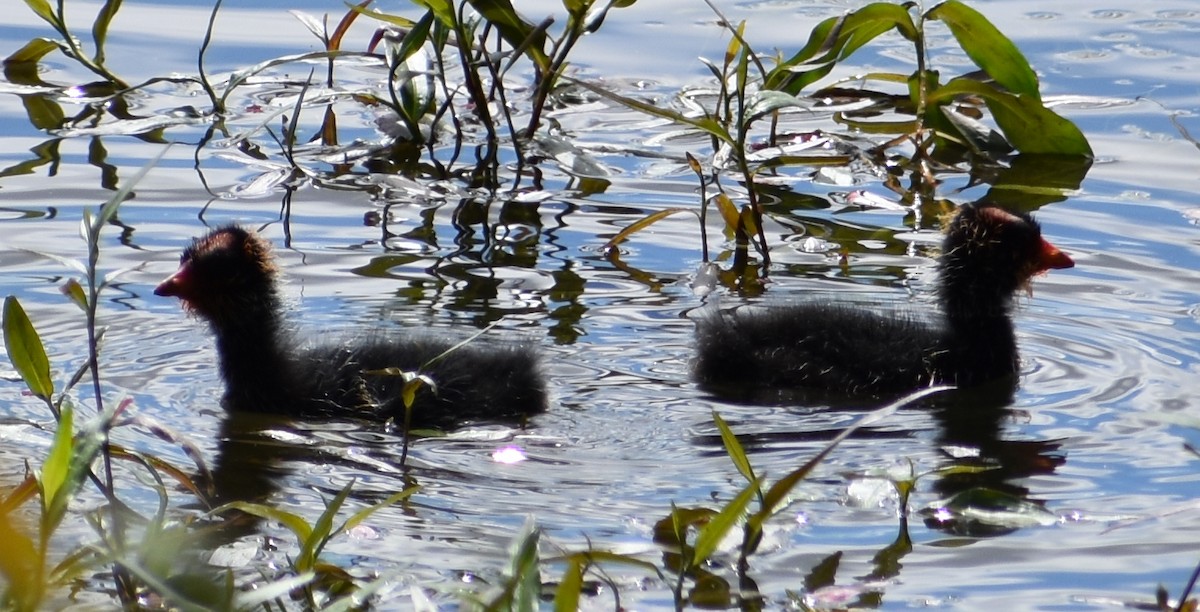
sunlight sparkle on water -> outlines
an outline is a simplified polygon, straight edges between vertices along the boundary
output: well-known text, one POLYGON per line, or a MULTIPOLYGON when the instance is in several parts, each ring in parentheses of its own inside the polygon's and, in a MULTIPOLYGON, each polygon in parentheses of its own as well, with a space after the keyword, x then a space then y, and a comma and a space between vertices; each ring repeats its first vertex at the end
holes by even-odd
POLYGON ((505 446, 493 451, 492 456, 493 461, 505 464, 514 464, 526 460, 526 456, 524 452, 520 447, 514 446, 505 446))

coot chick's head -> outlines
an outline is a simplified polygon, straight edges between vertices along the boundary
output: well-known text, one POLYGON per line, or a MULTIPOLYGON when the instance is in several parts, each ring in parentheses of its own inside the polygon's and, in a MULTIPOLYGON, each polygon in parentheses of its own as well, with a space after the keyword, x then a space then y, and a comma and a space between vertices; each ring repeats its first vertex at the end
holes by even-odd
POLYGON ((277 299, 275 286, 276 272, 269 242, 254 233, 237 226, 231 225, 213 230, 206 235, 195 239, 182 255, 179 269, 155 288, 154 293, 160 296, 179 297, 187 309, 219 327, 235 326, 240 321, 252 320, 257 316, 272 316, 277 308, 277 299))
POLYGON ((977 202, 962 206, 948 226, 940 262, 940 279, 939 294, 949 316, 979 316, 998 315, 1007 311, 1013 295, 1020 288, 1027 288, 1032 277, 1051 269, 1071 268, 1075 265, 1072 259, 1042 237, 1040 225, 1026 213, 1008 210, 987 202, 977 202))

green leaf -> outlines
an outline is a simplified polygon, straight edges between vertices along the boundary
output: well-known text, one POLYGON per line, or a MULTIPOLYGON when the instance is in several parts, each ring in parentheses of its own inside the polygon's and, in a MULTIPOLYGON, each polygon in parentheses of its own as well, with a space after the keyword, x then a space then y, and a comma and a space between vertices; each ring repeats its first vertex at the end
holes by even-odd
POLYGON ((1077 190, 1090 169, 1093 160, 1090 156, 1076 155, 1018 155, 1008 160, 1008 167, 1000 170, 990 182, 992 187, 985 196, 988 201, 1028 210, 1050 203, 1065 200, 1069 194, 1077 190))
POLYGON ((48 0, 25 0, 26 5, 36 14, 46 22, 57 28, 57 20, 51 10, 50 5, 48 0))
POLYGON ((579 557, 571 558, 555 592, 554 607, 555 612, 573 612, 578 610, 582 585, 582 563, 579 557))
POLYGON ((93 25, 93 39, 95 47, 94 62, 99 65, 103 65, 105 58, 104 48, 106 41, 108 30, 112 20, 121 7, 122 0, 107 0, 99 13, 93 25))
POLYGON ((415 493, 420 490, 420 486, 412 486, 391 495, 385 499, 373 505, 355 512, 342 526, 338 531, 341 532, 347 532, 355 527, 379 510, 392 505, 411 496, 415 493))
POLYGON ((14 524, 14 515, 4 511, 0 516, 0 573, 7 584, 6 591, 6 603, 14 609, 27 610, 37 609, 45 585, 39 582, 37 569, 42 560, 38 554, 32 540, 20 524, 14 524))
POLYGON ((626 227, 602 246, 601 253, 611 253, 616 246, 633 234, 640 231, 661 220, 674 214, 687 212, 694 213, 694 211, 684 208, 670 208, 649 214, 626 227))
POLYGON ((1011 92, 1030 98, 1040 103, 1039 83, 1036 75, 1019 49, 985 17, 977 11, 956 0, 948 0, 929 11, 925 17, 945 23, 972 61, 998 83, 1011 92))
POLYGON ((608 563, 637 568, 657 576, 661 579, 665 577, 663 573, 655 564, 627 555, 599 550, 588 551, 573 553, 565 558, 572 562, 579 561, 587 564, 608 563))
POLYGON ((354 483, 351 479, 335 496, 331 501, 327 502, 325 509, 314 524, 311 532, 301 543, 300 555, 296 562, 296 569, 300 571, 307 571, 314 568, 319 555, 332 532, 333 521, 351 492, 354 483))
POLYGON ((727 504, 698 531, 694 545, 693 566, 698 565, 708 559, 716 550, 722 540, 745 513, 749 503, 759 490, 761 485, 761 479, 755 479, 727 504))
POLYGON ((69 279, 61 288, 62 293, 68 297, 72 302, 86 312, 87 310, 87 297, 80 283, 75 279, 69 279))
POLYGON ((6 350, 15 370, 19 373, 32 394, 48 402, 54 391, 54 386, 50 374, 49 362, 42 343, 38 334, 16 297, 10 295, 4 300, 3 317, 4 339, 6 350))
POLYGON ((1024 154, 1082 155, 1091 157, 1093 152, 1086 138, 1075 124, 1044 107, 1039 98, 1017 95, 999 89, 989 84, 963 77, 959 77, 930 92, 930 104, 950 103, 956 97, 966 94, 980 96, 985 102, 997 124, 1013 147, 1024 154))
POLYGON ((512 574, 511 578, 514 582, 514 605, 508 608, 522 612, 535 612, 540 599, 541 587, 538 547, 541 531, 531 518, 524 526, 521 533, 514 543, 512 554, 512 574))
POLYGON ((296 535, 299 542, 302 543, 307 540, 312 533, 312 529, 302 516, 262 504, 239 501, 233 501, 220 506, 210 511, 209 514, 220 514, 230 510, 237 510, 258 517, 276 521, 282 524, 296 535))
POLYGON ((73 407, 66 405, 61 413, 50 450, 38 476, 42 497, 43 509, 50 524, 57 524, 57 517, 53 509, 60 505, 58 501, 61 492, 67 490, 68 475, 74 455, 73 407))
POLYGON ((785 108, 796 108, 807 109, 812 105, 803 101, 796 96, 785 92, 774 90, 763 90, 753 94, 750 98, 748 105, 747 114, 744 125, 748 126, 754 121, 772 112, 785 108))
POLYGON ((428 39, 434 19, 433 11, 427 13, 417 22, 411 28, 404 36, 396 52, 396 57, 388 59, 397 67, 406 61, 422 48, 428 39))
POLYGON ((741 475, 749 481, 756 481, 756 476, 743 447, 740 442, 724 420, 717 412, 713 410, 713 419, 718 429, 727 454, 730 458, 741 475))
POLYGON ((422 388, 428 386, 433 394, 437 395, 437 386, 431 378, 425 375, 417 375, 410 373, 406 373, 406 378, 405 383, 402 388, 401 393, 403 404, 407 410, 411 410, 415 404, 416 394, 422 388))
POLYGON ((514 48, 521 48, 540 67, 544 69, 549 66, 549 59, 544 52, 546 39, 545 32, 524 21, 517 13, 509 0, 466 0, 487 21, 498 29, 503 39, 514 48))
MULTIPOLYGON (((457 19, 453 4, 448 0, 413 0, 415 4, 425 7, 435 15, 440 23, 448 29, 453 29, 457 23, 457 19)), ((408 27, 412 27, 413 23, 411 20, 408 27)))
POLYGON ((22 102, 31 124, 39 130, 55 130, 63 127, 65 116, 61 106, 55 101, 39 95, 22 96, 22 102))
POLYGON ((737 227, 740 216, 739 210, 736 205, 728 195, 724 193, 719 193, 714 199, 715 203, 728 231, 732 232, 737 227))
POLYGON ((764 88, 784 91, 796 95, 806 86, 828 74, 837 62, 844 60, 864 45, 886 32, 895 29, 908 40, 917 41, 919 35, 906 5, 875 2, 844 16, 826 19, 813 30, 807 43, 799 52, 772 70, 765 79, 764 88), (800 69, 802 65, 814 66, 807 70, 800 69))
POLYGON ((61 43, 45 38, 38 37, 33 39, 20 49, 4 59, 4 64, 25 63, 35 63, 39 61, 47 54, 61 47, 61 43))

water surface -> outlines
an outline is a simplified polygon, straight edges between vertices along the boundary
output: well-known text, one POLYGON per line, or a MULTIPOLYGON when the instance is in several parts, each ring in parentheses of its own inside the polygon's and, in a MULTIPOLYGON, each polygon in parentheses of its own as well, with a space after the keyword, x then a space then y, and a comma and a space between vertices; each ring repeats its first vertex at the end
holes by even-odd
MULTIPOLYGON (((453 589, 496 580, 508 567, 507 545, 531 516, 546 532, 546 554, 595 546, 663 563, 651 530, 675 505, 712 507, 731 498, 745 485, 720 446, 711 415, 715 409, 741 434, 758 471, 774 479, 801 465, 871 405, 740 405, 711 398, 687 380, 692 311, 706 306, 780 302, 818 295, 925 305, 938 229, 901 212, 849 210, 836 202, 850 188, 890 196, 875 180, 840 188, 798 172, 789 186, 795 198, 824 205, 793 208, 767 231, 775 247, 770 286, 763 296, 697 295, 689 284, 702 258, 695 217, 677 214, 624 244, 619 265, 599 253, 613 233, 648 212, 698 202, 683 151, 704 152, 706 139, 682 135, 660 122, 600 103, 563 107, 550 116, 611 171, 607 190, 591 194, 548 164, 544 195, 475 212, 325 186, 296 192, 284 225, 279 191, 255 187, 264 172, 214 142, 199 149, 201 173, 192 167, 204 125, 174 125, 164 132, 174 145, 120 211, 121 227, 105 231, 102 263, 106 271, 132 267, 104 296, 106 401, 132 396, 138 413, 175 429, 266 500, 315 518, 327 499, 352 479, 359 508, 403 487, 405 475, 423 487, 408 503, 382 511, 363 529, 331 543, 331 558, 358 571, 392 577, 380 607, 408 608, 411 588, 431 589, 438 602, 453 603, 453 589), (258 226, 274 241, 288 280, 284 291, 309 331, 421 327, 462 334, 496 323, 490 334, 535 340, 544 352, 554 401, 526 430, 488 424, 414 442, 405 473, 396 436, 351 423, 244 423, 223 431, 215 352, 202 325, 150 291, 175 266, 181 246, 208 226, 229 221, 258 226), (847 267, 834 254, 806 252, 799 227, 863 229, 847 267), (493 451, 519 445, 529 458, 514 465, 496 462, 493 451), (384 215, 386 227, 363 223, 367 214, 384 215)), ((1200 216, 1193 198, 1200 154, 1178 126, 1198 131, 1194 41, 1200 17, 1190 2, 1147 2, 1131 8, 1075 1, 1057 4, 1002 0, 976 6, 1025 51, 1058 109, 1084 129, 1098 157, 1079 192, 1036 213, 1048 237, 1078 264, 1040 278, 1015 315, 1023 361, 1021 386, 999 411, 976 406, 990 427, 960 426, 931 410, 911 409, 844 442, 774 521, 749 570, 770 608, 787 606, 789 594, 889 608, 1105 610, 1113 601, 1150 600, 1158 583, 1177 594, 1198 559, 1197 460, 1182 444, 1198 442, 1195 394, 1200 332, 1200 216), (922 513, 955 486, 951 479, 924 478, 912 497, 911 552, 886 554, 901 530, 896 500, 863 476, 911 464, 919 474, 946 466, 965 453, 1003 462, 996 486, 1031 504, 1028 522, 995 527, 929 524, 922 513)), ((0 176, 0 269, 6 294, 17 295, 39 328, 60 379, 84 360, 82 316, 58 291, 73 271, 40 253, 76 259, 85 255, 77 232, 82 213, 107 199, 106 164, 124 181, 163 148, 159 143, 87 129, 51 136, 29 125, 19 89, 0 82, 0 169, 36 160, 38 147, 58 138, 55 162, 0 176)), ((671 106, 682 89, 712 86, 698 56, 719 58, 728 39, 702 3, 659 0, 619 11, 576 52, 578 74, 671 106)), ((209 7, 137 3, 124 5, 109 45, 109 65, 130 80, 192 72, 209 7)), ((215 72, 318 48, 287 8, 338 14, 342 6, 313 0, 223 8, 210 65, 215 72)), ((742 2, 722 7, 760 49, 795 50, 812 24, 859 2, 742 2)), ((50 436, 27 425, 49 422, 4 363, 1 475, 15 483, 27 458, 43 456, 50 436)), ((641 574, 612 570, 624 607, 670 607, 670 585, 641 574)), ((895 41, 863 50, 844 74, 911 67, 911 50, 895 41)), ((48 31, 22 6, 0 28, 4 54, 48 31)), ((195 90, 162 85, 140 100, 145 112, 205 103, 195 90)), ((377 138, 370 112, 340 103, 343 140, 377 138)), ((117 440, 186 463, 176 446, 124 428, 117 440)), ((281 549, 271 553, 248 537, 233 547, 283 563, 291 542, 283 530, 267 525, 281 549)), ((947 34, 934 33, 933 62, 956 68, 968 62, 947 34)), ((76 83, 92 78, 60 56, 51 56, 45 82, 76 83)), ((290 99, 267 86, 247 89, 237 105, 286 106, 290 99)), ((960 180, 945 184, 943 196, 966 202, 985 192, 960 180)), ((339 73, 349 82, 378 82, 379 72, 367 66, 339 73)), ((523 8, 531 20, 558 9, 557 2, 534 2, 523 8)), ((359 24, 346 46, 364 47, 372 26, 359 24)), ((88 16, 95 5, 71 3, 72 15, 88 16)), ((608 591, 594 598, 596 608, 613 605, 608 591)), ((320 119, 316 112, 301 121, 311 131, 320 119)))

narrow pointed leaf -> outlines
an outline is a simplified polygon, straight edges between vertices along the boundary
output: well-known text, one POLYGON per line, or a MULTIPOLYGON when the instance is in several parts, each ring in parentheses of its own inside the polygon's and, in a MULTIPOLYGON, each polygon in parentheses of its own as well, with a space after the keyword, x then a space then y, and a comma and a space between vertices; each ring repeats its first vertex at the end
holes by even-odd
POLYGON ((724 420, 715 410, 712 417, 718 429, 727 454, 733 462, 739 473, 749 481, 754 481, 756 477, 743 447, 740 442, 724 420))
POLYGON ((440 23, 448 29, 454 29, 457 22, 457 19, 453 3, 449 0, 414 0, 415 3, 425 7, 435 15, 440 23))
POLYGON ((694 546, 694 566, 708 559, 716 550, 722 540, 744 515, 748 505, 760 488, 761 480, 755 479, 727 504, 698 531, 694 546))
POLYGON ((903 407, 927 397, 954 388, 945 386, 927 388, 907 395, 884 407, 874 410, 844 430, 832 440, 815 456, 798 469, 789 474, 769 488, 760 513, 764 515, 773 514, 779 505, 786 497, 794 486, 805 477, 837 446, 859 428, 876 423, 894 413, 903 407))
POLYGON ((279 522, 295 534, 301 543, 307 540, 312 533, 312 529, 302 516, 262 504, 238 501, 234 501, 223 505, 210 511, 210 514, 220 514, 229 510, 237 510, 258 517, 279 522))
POLYGON ((650 214, 636 221, 623 229, 601 247, 601 251, 605 253, 611 252, 614 248, 633 234, 638 232, 663 219, 678 213, 689 212, 694 212, 690 209, 682 208, 670 208, 650 214))
MULTIPOLYGON (((347 3, 347 5, 353 13, 406 29, 414 26, 415 22, 410 19, 401 16, 375 12, 367 9, 363 2, 357 5, 351 5, 347 3)), ((426 7, 429 4, 418 0, 413 1, 426 7)), ((452 12, 450 16, 452 18, 452 12)))
POLYGON ((731 136, 719 123, 710 117, 692 118, 675 111, 659 107, 642 101, 627 97, 608 91, 586 82, 563 77, 568 81, 610 100, 614 101, 627 107, 641 112, 677 123, 690 126, 716 137, 727 144, 735 145, 736 141, 731 136))
POLYGON ((304 572, 313 568, 322 549, 331 534, 334 520, 352 490, 354 481, 350 480, 326 505, 325 509, 314 524, 311 532, 301 544, 301 562, 297 562, 297 568, 304 572))
POLYGON ((7 513, 0 513, 0 573, 7 584, 7 595, 11 598, 8 603, 16 609, 34 609, 41 596, 40 590, 42 586, 36 579, 36 568, 42 561, 37 553, 32 539, 18 524, 14 524, 14 516, 7 513), (21 607, 18 602, 25 604, 21 607))
POLYGON ((417 486, 412 486, 389 496, 382 501, 354 513, 339 530, 339 532, 345 532, 352 529, 368 518, 377 511, 390 506, 411 496, 421 489, 417 486))
MULTIPOLYGON (((344 15, 335 28, 334 32, 330 36, 327 45, 327 50, 336 50, 340 49, 341 42, 345 34, 356 20, 360 12, 354 10, 350 10, 344 15)), ((371 4, 372 0, 362 0, 356 7, 364 9, 371 4)))
POLYGON ((104 49, 109 28, 113 19, 121 7, 122 0, 107 0, 98 14, 93 24, 92 34, 95 47, 94 62, 98 65, 103 65, 105 61, 105 53, 104 49))
POLYGON ((299 21, 319 40, 326 45, 327 50, 329 49, 328 45, 329 41, 327 26, 327 22, 305 12, 297 10, 289 10, 288 12, 299 21))
POLYGON ((43 509, 50 525, 56 524, 58 518, 53 510, 58 503, 59 495, 64 491, 74 454, 73 408, 68 405, 62 411, 50 450, 39 474, 39 482, 42 495, 43 509))
POLYGON ((737 227, 740 214, 735 204, 729 196, 724 193, 720 193, 714 198, 719 212, 725 223, 727 229, 731 232, 737 227))
POLYGON ((555 592, 554 607, 555 612, 572 612, 578 610, 582 585, 582 562, 577 558, 571 558, 555 592))
POLYGON ((61 292, 65 295, 82 310, 87 311, 87 297, 81 284, 76 279, 69 279, 61 288, 61 292))

